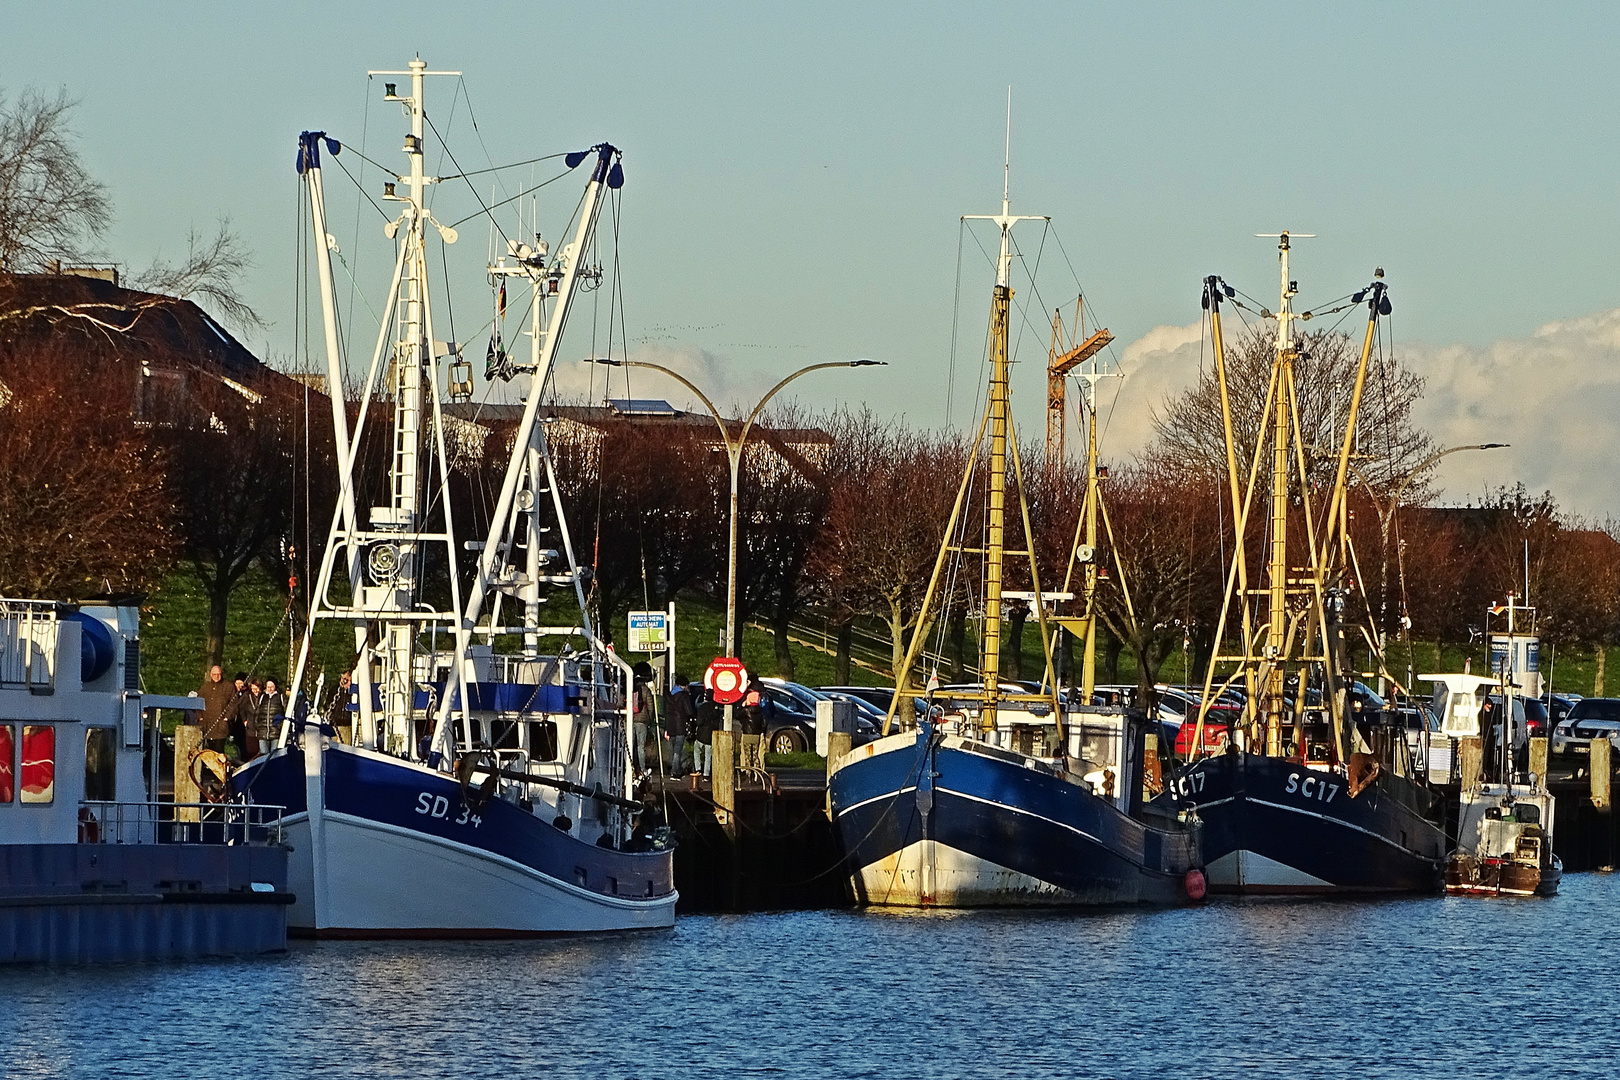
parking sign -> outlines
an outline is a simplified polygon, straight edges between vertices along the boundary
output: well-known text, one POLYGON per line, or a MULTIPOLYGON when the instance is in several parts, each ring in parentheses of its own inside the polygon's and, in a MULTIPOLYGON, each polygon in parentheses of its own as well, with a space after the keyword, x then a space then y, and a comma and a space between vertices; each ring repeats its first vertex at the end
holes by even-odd
POLYGON ((666 611, 629 611, 628 616, 628 651, 649 653, 664 652, 669 648, 669 617, 666 611))

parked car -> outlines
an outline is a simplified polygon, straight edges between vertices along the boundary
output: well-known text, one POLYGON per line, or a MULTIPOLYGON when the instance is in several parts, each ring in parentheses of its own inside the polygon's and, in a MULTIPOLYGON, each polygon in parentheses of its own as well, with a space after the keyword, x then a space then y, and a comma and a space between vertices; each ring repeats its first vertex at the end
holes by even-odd
MULTIPOLYGON (((766 726, 766 753, 787 754, 816 748, 816 702, 824 700, 839 700, 832 695, 798 683, 772 677, 761 680, 765 697, 771 704, 766 726)), ((862 745, 877 737, 881 723, 881 716, 876 723, 858 705, 853 745, 862 745)))
POLYGON ((1572 694, 1552 694, 1542 699, 1548 711, 1551 726, 1555 727, 1565 719, 1574 705, 1582 699, 1582 695, 1572 694))
MULTIPOLYGON (((872 706, 878 714, 878 725, 881 730, 882 718, 886 715, 895 693, 894 688, 858 686, 826 686, 817 688, 819 692, 835 696, 846 696, 858 699, 872 706)), ((913 698, 912 702, 915 713, 920 717, 925 714, 927 706, 922 698, 913 698)))
POLYGON ((1589 755, 1592 739, 1607 738, 1615 747, 1620 747, 1620 698, 1583 698, 1571 707, 1566 718, 1555 726, 1549 747, 1551 754, 1589 755))

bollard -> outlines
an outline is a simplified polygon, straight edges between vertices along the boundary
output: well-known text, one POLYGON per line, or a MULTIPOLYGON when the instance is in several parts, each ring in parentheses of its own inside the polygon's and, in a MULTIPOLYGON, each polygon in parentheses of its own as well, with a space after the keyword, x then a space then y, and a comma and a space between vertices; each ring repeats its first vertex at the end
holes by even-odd
MULTIPOLYGON (((183 724, 176 727, 174 735, 175 744, 173 790, 173 801, 180 804, 201 802, 200 793, 191 769, 193 757, 202 748, 202 732, 199 726, 192 724, 183 724)), ((181 822, 200 822, 200 812, 196 807, 178 809, 175 813, 175 820, 181 822)))
POLYGON ((1529 771, 1535 778, 1542 788, 1547 788, 1547 774, 1549 755, 1549 740, 1545 737, 1533 737, 1529 743, 1529 771))
POLYGON ((716 731, 713 736, 712 794, 716 809, 716 819, 730 833, 734 832, 736 766, 735 749, 735 733, 728 731, 716 731))
POLYGON ((828 734, 827 744, 826 763, 828 786, 826 801, 826 811, 830 820, 832 816, 830 793, 830 784, 833 774, 837 772, 843 760, 852 750, 852 734, 846 731, 833 731, 828 734))
POLYGON ((1599 869, 1607 871, 1613 867, 1613 828, 1611 796, 1611 744, 1606 737, 1592 738, 1590 745, 1589 776, 1591 800, 1597 812, 1595 826, 1594 857, 1592 861, 1599 869))
POLYGON ((1476 737, 1469 737, 1456 740, 1460 762, 1459 779, 1460 787, 1465 791, 1480 781, 1483 759, 1481 738, 1476 737))

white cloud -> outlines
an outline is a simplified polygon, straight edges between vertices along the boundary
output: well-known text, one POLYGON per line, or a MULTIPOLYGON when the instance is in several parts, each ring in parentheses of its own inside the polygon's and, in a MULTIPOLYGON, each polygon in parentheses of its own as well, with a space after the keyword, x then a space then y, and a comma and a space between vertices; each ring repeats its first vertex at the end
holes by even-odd
POLYGON ((1125 346, 1120 362, 1123 379, 1100 383, 1098 408, 1105 457, 1115 461, 1138 454, 1150 444, 1154 433, 1154 418, 1168 399, 1196 384, 1200 371, 1202 328, 1198 322, 1185 326, 1159 326, 1125 346))
POLYGON ((1416 417, 1440 446, 1505 441, 1509 449, 1453 455, 1437 468, 1436 481, 1450 501, 1461 501, 1494 486, 1521 482, 1534 493, 1549 488, 1565 509, 1598 518, 1620 513, 1620 437, 1620 308, 1583 317, 1544 324, 1528 337, 1500 339, 1484 346, 1408 344, 1403 360, 1428 381, 1416 417))
MULTIPOLYGON (((703 391, 723 414, 730 415, 746 411, 777 381, 768 373, 750 371, 745 364, 703 348, 649 344, 632 347, 629 360, 659 364, 680 373, 703 391)), ((682 383, 659 372, 635 368, 613 368, 576 361, 558 363, 554 375, 557 389, 562 398, 600 402, 606 397, 627 397, 665 399, 678 408, 702 410, 702 405, 682 383)))
MULTIPOLYGON (((1444 500, 1461 503, 1493 487, 1521 482, 1534 493, 1549 488, 1565 509, 1591 517, 1620 516, 1620 450, 1620 312, 1619 308, 1579 318, 1547 323, 1526 337, 1501 339, 1483 346, 1406 344, 1400 353, 1405 364, 1428 381, 1415 417, 1440 447, 1492 442, 1509 443, 1511 448, 1450 456, 1436 469, 1435 480, 1444 500)), ((1120 365, 1126 377, 1117 384, 1105 383, 1100 403, 1107 456, 1117 459, 1139 453, 1152 439, 1154 417, 1168 399, 1193 385, 1210 356, 1200 323, 1183 326, 1159 326, 1125 346, 1120 365)))

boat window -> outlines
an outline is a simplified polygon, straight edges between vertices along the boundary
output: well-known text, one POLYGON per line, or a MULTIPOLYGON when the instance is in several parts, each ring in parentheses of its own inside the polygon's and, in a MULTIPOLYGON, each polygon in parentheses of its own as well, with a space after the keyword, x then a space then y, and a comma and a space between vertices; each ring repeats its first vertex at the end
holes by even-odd
POLYGON ((91 727, 86 730, 85 779, 84 800, 96 802, 110 802, 116 799, 114 728, 91 727))
POLYGON ((48 804, 54 801, 55 729, 49 725, 23 725, 22 732, 20 762, 21 802, 25 804, 48 804))
POLYGON ((558 745, 557 726, 555 721, 529 721, 529 754, 532 759, 538 761, 556 761, 558 745))
POLYGON ((15 727, 10 724, 0 724, 0 803, 8 804, 12 802, 15 796, 15 774, 14 770, 15 750, 15 727))

